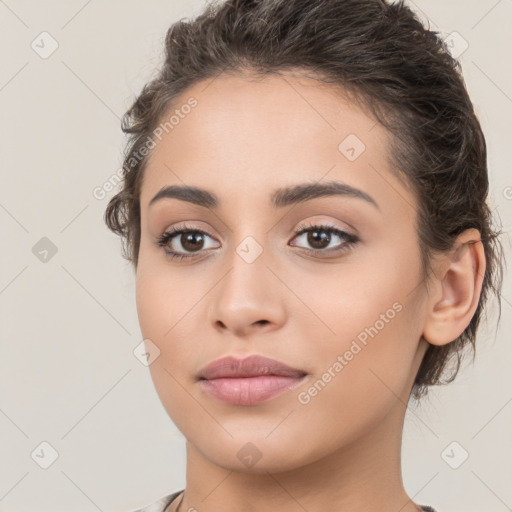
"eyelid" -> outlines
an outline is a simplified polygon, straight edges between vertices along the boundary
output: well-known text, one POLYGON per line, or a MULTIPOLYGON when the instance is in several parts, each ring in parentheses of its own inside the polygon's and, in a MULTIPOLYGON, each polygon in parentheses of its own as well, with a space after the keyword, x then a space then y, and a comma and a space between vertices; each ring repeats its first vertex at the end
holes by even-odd
POLYGON ((359 237, 360 233, 358 229, 345 219, 343 214, 340 215, 340 218, 336 218, 336 214, 324 212, 326 213, 308 217, 307 219, 298 223, 298 229, 302 229, 305 227, 309 227, 322 226, 343 231, 355 236, 359 237))
POLYGON ((304 221, 298 225, 295 229, 295 236, 297 236, 305 231, 310 230, 315 228, 319 228, 326 229, 339 232, 347 236, 355 239, 360 240, 360 235, 358 230, 354 228, 349 224, 345 222, 345 223, 349 228, 335 224, 333 221, 325 220, 316 220, 310 220, 304 221))
MULTIPOLYGON (((311 229, 320 227, 326 229, 326 228, 331 229, 334 231, 339 231, 350 236, 356 236, 356 233, 352 233, 343 228, 325 221, 319 221, 305 221, 301 223, 294 229, 292 234, 294 239, 305 231, 311 229)), ((170 234, 175 235, 184 232, 197 232, 205 234, 211 238, 218 241, 215 236, 212 235, 204 228, 196 226, 190 226, 184 221, 183 223, 179 223, 163 230, 162 234, 156 237, 156 239, 160 239, 164 235, 170 234)))
POLYGON ((196 224, 192 225, 187 223, 192 222, 198 222, 193 220, 194 221, 187 221, 179 222, 161 231, 161 234, 156 236, 157 239, 166 234, 172 233, 173 235, 177 234, 181 232, 197 232, 202 233, 217 241, 219 241, 218 237, 211 234, 209 229, 196 224))
POLYGON ((216 237, 210 234, 210 232, 205 229, 198 227, 185 224, 178 224, 166 229, 160 237, 166 235, 171 235, 174 237, 185 232, 186 233, 190 232, 195 233, 200 233, 206 235, 213 240, 218 241, 216 237))
POLYGON ((307 229, 311 229, 317 227, 319 227, 339 230, 341 231, 345 230, 343 228, 333 224, 329 221, 317 220, 309 220, 299 224, 297 228, 296 227, 295 233, 298 233, 307 229))

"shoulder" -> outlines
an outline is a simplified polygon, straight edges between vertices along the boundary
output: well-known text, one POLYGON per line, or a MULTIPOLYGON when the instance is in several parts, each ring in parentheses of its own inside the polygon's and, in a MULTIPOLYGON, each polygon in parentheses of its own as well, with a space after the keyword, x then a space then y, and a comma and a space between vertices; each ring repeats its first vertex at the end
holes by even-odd
POLYGON ((174 493, 167 495, 152 503, 142 508, 137 509, 130 512, 164 512, 168 505, 181 494, 184 490, 181 490, 174 493))

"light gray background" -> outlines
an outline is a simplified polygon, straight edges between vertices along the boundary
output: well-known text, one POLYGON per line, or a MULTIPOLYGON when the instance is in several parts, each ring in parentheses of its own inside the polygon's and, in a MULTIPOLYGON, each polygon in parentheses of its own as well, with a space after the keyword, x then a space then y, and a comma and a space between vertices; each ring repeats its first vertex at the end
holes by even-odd
MULTIPOLYGON (((92 192, 110 179, 120 167, 123 140, 119 119, 162 59, 162 41, 169 24, 182 17, 192 17, 202 9, 203 0, 141 1, 101 0, 46 1, 0 0, 0 126, 1 156, 0 221, 2 236, 0 275, 1 340, 0 377, 0 511, 99 511, 126 512, 185 486, 185 440, 167 416, 157 396, 147 368, 132 353, 141 340, 135 307, 133 271, 120 256, 119 240, 105 228, 102 218, 109 196, 97 200, 92 192), (57 253, 44 264, 31 250, 45 236, 57 246, 57 253), (46 30, 58 43, 57 51, 43 59, 31 46, 33 40, 43 52, 40 33, 46 30), (48 470, 38 466, 51 452, 41 442, 47 441, 59 454, 48 470)), ((440 512, 504 512, 512 509, 512 375, 511 325, 512 295, 508 277, 502 294, 503 310, 500 326, 496 331, 496 304, 479 336, 476 365, 468 364, 453 385, 433 392, 429 401, 408 410, 404 435, 403 470, 406 489, 417 502, 437 506, 440 512), (470 456, 458 469, 452 469, 440 454, 455 440, 470 456)), ((477 0, 470 1, 418 0, 410 4, 443 33, 458 32, 469 46, 460 57, 465 78, 488 140, 492 207, 498 211, 505 231, 510 233, 512 214, 511 135, 512 101, 512 78, 510 69, 512 0, 477 0)), ((509 234, 502 241, 510 255, 509 234)), ((461 457, 458 446, 453 456, 461 457)))

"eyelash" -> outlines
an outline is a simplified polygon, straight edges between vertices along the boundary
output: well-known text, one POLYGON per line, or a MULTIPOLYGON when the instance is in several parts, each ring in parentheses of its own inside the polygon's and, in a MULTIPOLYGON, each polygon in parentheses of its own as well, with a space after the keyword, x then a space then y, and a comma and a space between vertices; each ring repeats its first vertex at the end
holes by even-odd
MULTIPOLYGON (((348 251, 359 242, 359 238, 352 234, 338 229, 332 226, 319 224, 311 224, 306 226, 302 226, 295 231, 293 239, 311 231, 321 231, 336 235, 346 242, 342 245, 343 249, 303 249, 308 252, 317 255, 323 253, 337 252, 342 253, 348 251)), ((193 258, 202 251, 188 255, 176 252, 167 248, 168 243, 179 234, 188 233, 197 233, 208 236, 211 238, 209 234, 204 231, 184 225, 177 228, 174 226, 157 238, 156 242, 157 246, 161 247, 169 258, 179 260, 193 258)))

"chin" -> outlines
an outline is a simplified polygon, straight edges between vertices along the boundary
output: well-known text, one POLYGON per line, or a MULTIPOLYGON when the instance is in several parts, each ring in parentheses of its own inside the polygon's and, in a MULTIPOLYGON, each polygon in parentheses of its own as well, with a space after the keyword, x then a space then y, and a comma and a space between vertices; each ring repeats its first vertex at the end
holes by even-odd
MULTIPOLYGON (((287 443, 278 438, 272 441, 265 437, 267 433, 256 436, 249 436, 245 434, 217 440, 213 442, 212 438, 201 439, 196 442, 190 441, 211 463, 231 471, 252 474, 260 474, 284 472, 295 469, 313 461, 308 459, 307 454, 300 452, 297 448, 298 443, 304 445, 304 441, 296 442, 289 437, 287 443)), ((314 450, 314 446, 308 446, 310 450, 314 450)), ((313 452, 310 459, 314 458, 313 452)))

